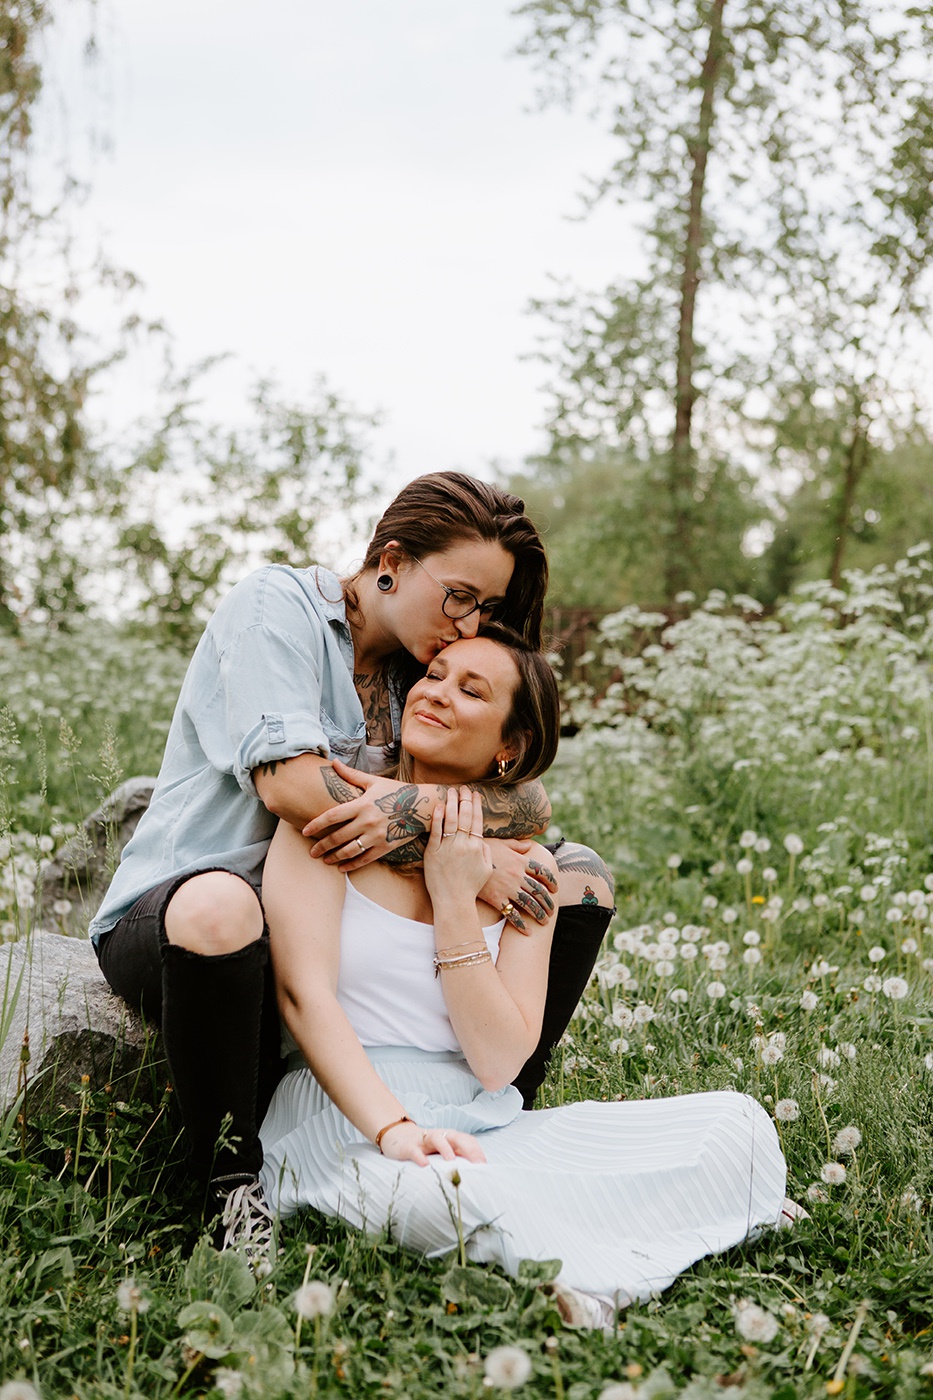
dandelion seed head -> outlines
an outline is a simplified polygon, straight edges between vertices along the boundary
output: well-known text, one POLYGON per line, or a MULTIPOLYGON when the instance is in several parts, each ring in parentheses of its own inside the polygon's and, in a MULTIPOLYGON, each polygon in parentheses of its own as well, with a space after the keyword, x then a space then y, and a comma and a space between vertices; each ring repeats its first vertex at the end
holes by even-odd
POLYGON ((875 994, 881 990, 882 984, 882 979, 877 975, 870 975, 864 979, 862 986, 864 990, 871 994, 875 994))
POLYGON ((807 1321, 807 1329, 811 1334, 822 1336, 830 1325, 830 1319, 825 1313, 819 1312, 815 1312, 807 1321))
POLYGON ((856 1046, 850 1042, 839 1042, 838 1047, 839 1054, 847 1060, 852 1061, 856 1058, 857 1052, 856 1046))
POLYGON ((813 1011, 819 1005, 819 998, 812 990, 804 990, 801 995, 799 1004, 801 1009, 807 1012, 813 1011))
POLYGON ((740 835, 738 839, 739 846, 743 849, 752 849, 755 845, 757 838, 757 832, 750 830, 744 830, 740 835))
POLYGON ((850 1125, 839 1130, 836 1134, 833 1141, 833 1151, 838 1155, 849 1155, 859 1147, 862 1137, 860 1130, 855 1125, 850 1125))
POLYGON ((899 1001, 905 998, 909 991, 909 986, 906 980, 897 976, 885 979, 882 984, 882 992, 885 997, 894 1001, 899 1001))
POLYGON ((801 854, 804 849, 804 844, 801 838, 796 833, 788 833, 784 838, 783 843, 785 850, 790 854, 796 856, 801 854))
POLYGON ((933 1071, 933 1052, 928 1052, 924 1057, 924 1066, 928 1071, 933 1071))
POLYGON ((639 1393, 638 1388, 629 1381, 609 1383, 600 1393, 599 1400, 637 1400, 639 1393))
POLYGON ((734 908, 726 906, 721 912, 721 917, 723 922, 730 925, 736 922, 738 915, 737 911, 734 908))
POLYGON ((640 1025, 649 1023, 655 1019, 656 1015, 654 1009, 650 1004, 644 1003, 638 1003, 634 1009, 633 1014, 633 1022, 640 1025))
POLYGON ((829 1200, 829 1196, 825 1189, 817 1183, 812 1183, 807 1189, 807 1197, 811 1202, 820 1203, 827 1203, 829 1200))
POLYGON ((244 1376, 239 1370, 223 1367, 215 1371, 213 1378, 213 1386, 220 1391, 225 1400, 235 1400, 242 1392, 244 1384, 244 1376))
POLYGON ((778 1319, 771 1313, 750 1300, 741 1300, 736 1306, 736 1329, 745 1340, 750 1342, 769 1343, 774 1339, 779 1329, 778 1319))
POLYGON ((746 965, 751 966, 759 964, 762 960, 762 955, 760 949, 756 947, 748 947, 742 955, 743 961, 746 965))
POLYGON ((685 1004, 688 1000, 688 993, 686 989, 682 988, 673 988, 668 995, 668 999, 675 1004, 685 1004))
POLYGON ((333 1288, 322 1280, 313 1280, 301 1285, 294 1295, 293 1302, 296 1311, 301 1318, 308 1319, 329 1315, 333 1310, 335 1303, 335 1294, 333 1288))
POLYGON ((837 1068, 840 1063, 840 1056, 838 1052, 824 1045, 820 1048, 817 1058, 820 1066, 825 1069, 830 1069, 837 1068))
POLYGON ((718 981, 713 981, 706 986, 706 995, 712 1000, 718 1000, 726 995, 726 988, 722 982, 718 981))
POLYGON ((484 1361, 484 1374, 491 1386, 504 1390, 514 1390, 523 1385, 531 1375, 532 1367, 530 1359, 522 1347, 510 1345, 503 1345, 490 1351, 484 1361))
POLYGON ((897 906, 893 906, 887 910, 885 916, 886 920, 892 923, 900 923, 903 919, 903 913, 901 908, 897 906))
POLYGON ((682 960, 691 961, 695 959, 698 955, 698 950, 696 944, 692 943, 681 944, 680 951, 680 956, 682 960))
POLYGON ((785 1098, 778 1101, 774 1107, 774 1114, 775 1118, 782 1122, 787 1122, 798 1121, 800 1114, 799 1105, 797 1101, 793 1099, 785 1098))
POLYGON ((742 940, 745 945, 751 947, 755 947, 759 945, 761 941, 760 934, 755 930, 749 930, 744 933, 742 940))
POLYGON ((609 1048, 611 1053, 616 1054, 623 1054, 627 1052, 629 1048, 629 1041, 623 1037, 618 1037, 610 1041, 609 1048))
POLYGON ((680 854, 673 853, 667 857, 666 863, 667 869, 676 870, 682 865, 683 858, 680 854))
POLYGON ((756 839, 754 846, 754 850, 760 854, 766 854, 771 848, 771 841, 765 835, 756 839))
POLYGON ((836 1185, 844 1183, 846 1179, 847 1173, 846 1167, 842 1163, 836 1162, 828 1162, 823 1165, 820 1172, 821 1180, 828 1185, 836 1185))
POLYGON ((6 1382, 0 1388, 0 1400, 41 1400, 40 1392, 29 1382, 25 1380, 15 1379, 6 1382))
POLYGON ((866 884, 861 887, 859 891, 859 898, 865 903, 869 903, 875 899, 879 892, 877 887, 870 884, 866 884))
POLYGON ((916 939, 910 937, 903 939, 900 946, 902 952, 907 955, 913 955, 917 953, 919 946, 916 939))
POLYGON ((150 1305, 150 1300, 146 1298, 134 1279, 126 1278, 117 1287, 117 1303, 120 1310, 128 1314, 135 1312, 139 1314, 145 1313, 150 1305))
POLYGON ((767 1067, 775 1067, 784 1057, 784 1050, 775 1044, 766 1044, 761 1048, 759 1056, 762 1064, 767 1067))
POLYGON ((737 873, 743 876, 750 875, 753 870, 753 862, 746 857, 739 860, 736 864, 736 869, 737 873))

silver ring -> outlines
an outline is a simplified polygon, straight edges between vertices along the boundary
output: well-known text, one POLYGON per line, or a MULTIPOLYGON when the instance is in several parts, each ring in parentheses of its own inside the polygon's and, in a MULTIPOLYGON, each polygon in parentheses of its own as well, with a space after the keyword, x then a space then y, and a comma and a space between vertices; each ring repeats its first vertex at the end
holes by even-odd
POLYGON ((362 843, 361 838, 357 837, 355 839, 360 849, 361 854, 367 850, 366 846, 362 843))

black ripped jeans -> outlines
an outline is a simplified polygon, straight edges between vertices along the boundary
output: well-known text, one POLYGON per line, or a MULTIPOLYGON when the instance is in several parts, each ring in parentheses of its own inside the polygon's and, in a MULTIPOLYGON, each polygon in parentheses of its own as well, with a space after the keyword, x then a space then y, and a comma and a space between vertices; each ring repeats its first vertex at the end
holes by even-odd
MULTIPOLYGON (((114 991, 162 1032, 175 1098, 184 1124, 189 1164, 197 1179, 231 1187, 258 1174, 263 1159, 258 1129, 282 1071, 279 1021, 265 923, 262 937, 235 952, 213 956, 198 954, 168 942, 163 919, 169 901, 188 876, 174 878, 148 891, 99 943, 98 954, 103 974, 114 991)), ((529 1109, 545 1076, 550 1055, 567 1026, 588 981, 613 910, 601 906, 577 905, 560 907, 555 926, 543 1023, 539 1044, 515 1081, 529 1109)))
MULTIPOLYGON (((187 876, 173 878, 147 892, 99 943, 98 955, 102 971, 112 989, 161 1031, 175 1099, 184 1127, 189 1165, 198 1180, 231 1187, 257 1176, 263 1159, 258 1129, 282 1071, 279 1022, 265 921, 261 938, 234 952, 213 956, 196 953, 168 942, 164 926, 165 909, 187 876)), ((260 890, 251 885, 261 905, 260 890)))

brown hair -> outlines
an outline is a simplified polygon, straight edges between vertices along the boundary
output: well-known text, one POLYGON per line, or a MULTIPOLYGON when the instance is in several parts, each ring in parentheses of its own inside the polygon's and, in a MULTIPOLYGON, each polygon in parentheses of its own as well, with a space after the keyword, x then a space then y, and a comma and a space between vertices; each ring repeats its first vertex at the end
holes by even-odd
POLYGON ((381 552, 394 540, 406 554, 419 559, 465 540, 496 541, 514 557, 514 569, 497 619, 516 631, 531 648, 541 648, 544 600, 548 581, 548 568, 544 547, 536 529, 525 513, 522 498, 459 472, 445 471, 423 475, 405 486, 390 504, 376 526, 360 571, 344 584, 348 605, 357 610, 358 602, 352 583, 363 572, 378 568, 381 552))
MULTIPOLYGON (((516 756, 502 777, 495 772, 472 779, 471 784, 477 786, 516 786, 539 777, 551 766, 556 755, 560 733, 560 702, 556 676, 544 656, 514 630, 500 623, 487 623, 479 629, 478 636, 492 640, 510 651, 518 672, 518 681, 513 694, 511 708, 503 728, 503 742, 516 747, 516 756)), ((394 774, 403 781, 411 781, 411 759, 405 751, 401 750, 394 774)))

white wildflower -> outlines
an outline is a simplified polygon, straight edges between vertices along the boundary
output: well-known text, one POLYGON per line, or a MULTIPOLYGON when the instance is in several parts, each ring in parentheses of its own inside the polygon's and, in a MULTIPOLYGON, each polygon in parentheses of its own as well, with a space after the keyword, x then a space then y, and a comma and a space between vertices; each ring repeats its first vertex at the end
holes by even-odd
POLYGON ((790 854, 796 856, 802 853, 804 849, 804 844, 799 835, 792 833, 788 833, 783 840, 783 844, 786 851, 790 854))
POLYGON ((925 958, 921 964, 922 970, 927 973, 933 973, 933 958, 925 958))
POLYGON ((898 1001, 903 999, 907 996, 909 989, 907 981, 903 978, 894 976, 886 979, 882 982, 882 991, 885 997, 891 1000, 898 1001))
POLYGON ((613 1007, 610 1018, 613 1025, 622 1030, 628 1030, 634 1022, 634 1016, 630 1008, 620 1002, 615 1002, 613 1007))
POLYGON ((919 946, 916 939, 911 937, 903 939, 900 946, 902 952, 907 955, 913 955, 917 953, 919 946))
POLYGON ((620 1055, 626 1053, 629 1048, 629 1041, 623 1037, 619 1037, 610 1041, 609 1048, 611 1053, 620 1055))
POLYGON ((637 1387, 626 1380, 625 1382, 613 1382, 603 1388, 599 1396, 599 1400, 637 1400, 639 1392, 637 1387))
POLYGON ((333 1310, 335 1303, 335 1296, 333 1288, 325 1282, 318 1280, 313 1280, 300 1286, 293 1298, 293 1304, 300 1317, 306 1319, 329 1315, 333 1310))
POLYGON ((757 833, 751 830, 745 830, 740 835, 738 839, 739 846, 743 849, 750 849, 754 847, 757 839, 757 833))
POLYGON ((799 1004, 801 1009, 807 1012, 813 1011, 819 1003, 819 998, 812 990, 804 990, 801 995, 799 1004))
POLYGON ((831 901, 825 893, 816 893, 813 898, 813 907, 821 910, 828 907, 831 901))
POLYGON ((736 1307, 736 1329, 745 1340, 751 1342, 769 1343, 773 1340, 779 1329, 778 1319, 771 1313, 749 1300, 741 1300, 736 1307))
POLYGON ((862 983, 863 989, 871 994, 875 994, 881 990, 882 984, 882 979, 876 975, 869 975, 862 983))
POLYGON ((703 897, 701 903, 701 907, 707 911, 712 911, 717 908, 719 902, 716 896, 708 894, 703 897))
POLYGON ((722 982, 718 981, 713 981, 706 986, 706 995, 712 1000, 720 999, 726 995, 726 988, 722 982))
POLYGON ((679 868, 684 858, 678 854, 672 854, 667 857, 666 863, 667 869, 675 870, 679 868))
POLYGON ((892 896, 892 902, 894 906, 902 909, 907 903, 907 895, 905 892, 899 891, 892 896))
POLYGON ((702 936, 703 932, 701 928, 694 925, 684 925, 681 931, 681 941, 694 945, 699 942, 702 936))
POLYGON ((822 1181, 828 1185, 835 1185, 844 1183, 846 1179, 847 1173, 845 1166, 837 1162, 828 1162, 821 1168, 820 1175, 822 1181))
POLYGON ((742 940, 745 945, 750 947, 759 945, 761 941, 760 934, 755 930, 748 930, 743 936, 742 940))
POLYGON ((829 1198, 828 1194, 823 1187, 816 1183, 812 1183, 807 1189, 806 1193, 809 1200, 813 1202, 822 1203, 828 1202, 829 1198))
POLYGON ((916 907, 925 904, 926 898, 924 891, 915 889, 908 892, 906 896, 906 901, 909 906, 916 907))
POLYGON ((750 967, 758 964, 762 961, 762 955, 760 949, 756 947, 748 947, 743 954, 743 962, 750 967))
POLYGON ((682 1004, 688 1001, 688 993, 686 989, 682 988, 674 988, 669 992, 668 997, 670 1001, 676 1004, 682 1004))
POLYGON ((830 1324, 830 1319, 825 1313, 819 1312, 815 1312, 807 1321, 807 1329, 811 1334, 822 1336, 826 1331, 830 1324))
POLYGON ((830 965, 828 961, 824 958, 820 956, 812 965, 810 970, 811 976, 816 977, 823 978, 838 971, 838 966, 830 965))
POLYGON ((656 1014, 652 1006, 646 1003, 638 1003, 634 1009, 633 1014, 633 1020, 634 1024, 641 1025, 649 1023, 655 1019, 656 1014))
POLYGON ((671 961, 664 959, 660 959, 656 964, 655 970, 658 977, 671 976, 674 972, 674 965, 671 961))
POLYGON ((793 1099, 782 1099, 777 1101, 774 1107, 774 1114, 775 1118, 782 1122, 789 1122, 796 1121, 799 1117, 799 1105, 797 1101, 793 1099))
POLYGON ((693 960, 698 956, 698 950, 696 944, 692 943, 681 944, 680 951, 680 958, 689 962, 693 960))
POLYGON ((715 952, 708 960, 709 971, 714 972, 721 972, 726 970, 727 966, 727 956, 715 952))
POLYGON ((778 879, 778 872, 772 867, 765 867, 762 871, 762 879, 767 883, 772 884, 778 879))
POLYGON ((870 884, 866 884, 859 889, 859 898, 865 903, 869 903, 875 899, 879 892, 877 887, 870 884))
POLYGON ((893 923, 900 923, 903 919, 903 913, 900 907, 895 906, 888 909, 885 916, 886 920, 893 923))
POLYGON ((753 862, 747 858, 741 858, 736 864, 736 869, 737 873, 743 876, 751 875, 753 868, 753 862))
POLYGON ((838 1155, 850 1155, 860 1144, 862 1139, 860 1130, 854 1124, 841 1129, 837 1132, 833 1141, 833 1151, 838 1155))
POLYGON ((760 1051, 760 1060, 762 1064, 767 1067, 772 1067, 777 1065, 784 1057, 784 1050, 772 1043, 764 1045, 760 1051))
POLYGON ((840 1055, 834 1050, 824 1045, 820 1050, 817 1057, 820 1067, 824 1069, 833 1069, 838 1067, 840 1063, 840 1055))
POLYGON ((771 840, 765 836, 758 838, 754 844, 755 851, 760 854, 766 854, 771 848, 771 840))
POLYGON ((831 1075, 822 1072, 818 1077, 818 1082, 821 1088, 824 1089, 827 1095, 832 1095, 837 1086, 837 1081, 831 1075))
POLYGON ((523 1348, 511 1345, 503 1345, 492 1350, 486 1357, 484 1363, 484 1373, 491 1386, 504 1390, 514 1390, 523 1385, 531 1375, 532 1365, 529 1357, 523 1348))
POLYGON ((886 954, 886 950, 882 947, 876 945, 871 948, 868 953, 868 958, 870 962, 877 964, 885 958, 886 954))
POLYGON ((924 1057, 924 1067, 928 1070, 933 1071, 933 1052, 928 1052, 924 1057))
POLYGON ((840 1055, 852 1062, 856 1058, 857 1052, 856 1046, 850 1042, 839 1042, 837 1048, 840 1055))
POLYGON ((58 899, 53 902, 52 907, 52 911, 58 918, 66 918, 72 909, 72 904, 70 900, 66 899, 58 899))
POLYGON ((920 1213, 923 1203, 922 1198, 918 1192, 912 1187, 908 1187, 901 1195, 900 1200, 900 1204, 903 1208, 911 1210, 916 1213, 920 1213))
POLYGON ((735 923, 738 917, 738 913, 734 908, 726 906, 722 911, 721 914, 722 921, 727 924, 731 924, 735 923))

